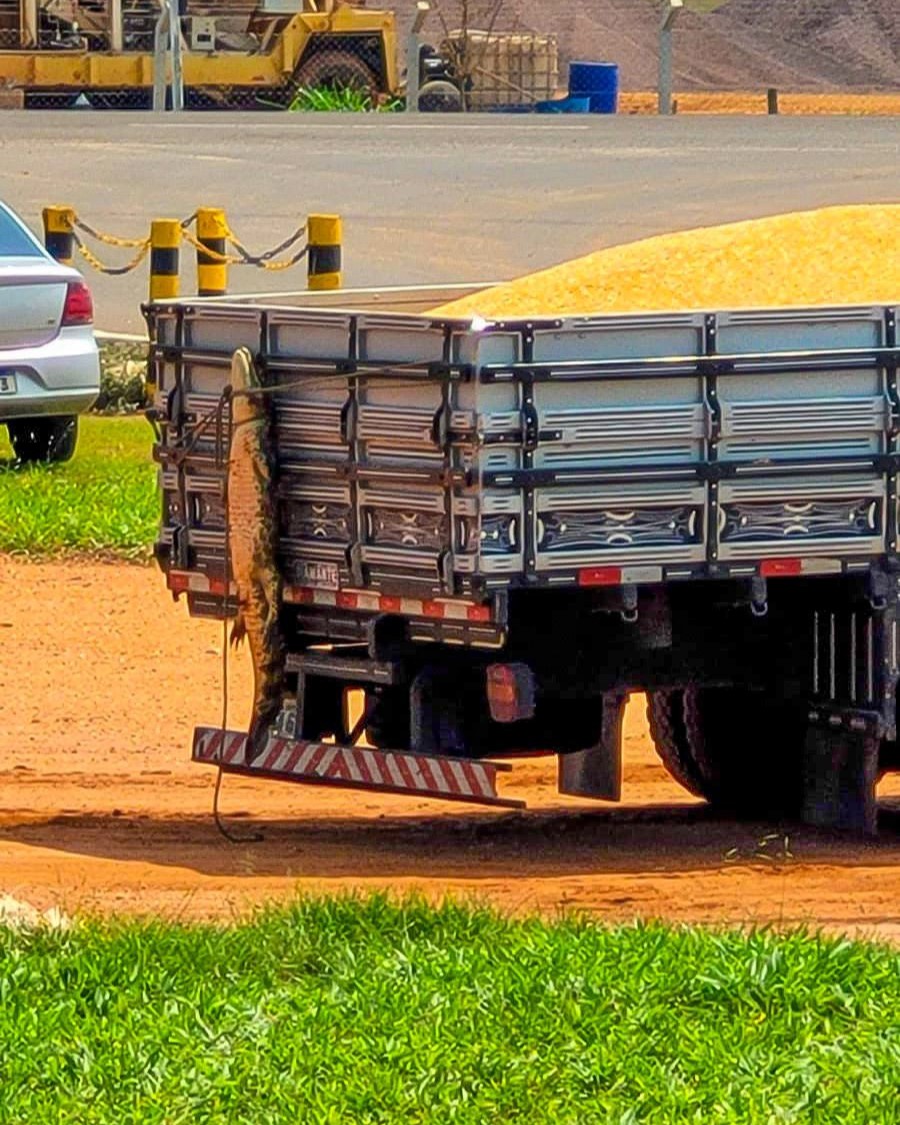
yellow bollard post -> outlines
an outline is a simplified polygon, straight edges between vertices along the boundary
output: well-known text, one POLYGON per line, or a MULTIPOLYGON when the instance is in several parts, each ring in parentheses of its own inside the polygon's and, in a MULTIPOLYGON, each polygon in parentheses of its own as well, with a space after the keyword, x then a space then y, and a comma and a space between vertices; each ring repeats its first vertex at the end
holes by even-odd
POLYGON ((227 294, 228 272, 228 264, 217 259, 226 255, 228 228, 224 210, 213 208, 198 208, 197 213, 197 239, 214 257, 197 248, 197 270, 198 296, 220 296, 227 294))
POLYGON ((43 209, 44 245, 53 258, 62 264, 72 266, 74 256, 74 230, 75 210, 69 206, 50 206, 43 209))
POLYGON ((332 290, 342 288, 343 282, 342 269, 342 247, 343 235, 341 217, 336 215, 309 215, 308 220, 308 290, 332 290))
POLYGON ((179 297, 179 251, 182 235, 181 223, 177 220, 167 219, 152 220, 151 229, 150 276, 149 296, 151 301, 172 299, 179 297))

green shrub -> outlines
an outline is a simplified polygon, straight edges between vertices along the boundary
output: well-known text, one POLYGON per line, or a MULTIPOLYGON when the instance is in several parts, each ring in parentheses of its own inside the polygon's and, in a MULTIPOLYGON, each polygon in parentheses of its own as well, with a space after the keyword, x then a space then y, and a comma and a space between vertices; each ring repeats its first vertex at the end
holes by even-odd
POLYGON ((101 392, 93 410, 102 413, 131 413, 142 409, 148 405, 146 393, 147 361, 147 345, 114 341, 103 341, 100 345, 101 367, 101 392))
POLYGON ((402 102, 395 98, 374 101, 367 91, 353 86, 344 86, 336 87, 325 86, 299 89, 289 107, 290 111, 311 112, 395 112, 401 108, 402 102))

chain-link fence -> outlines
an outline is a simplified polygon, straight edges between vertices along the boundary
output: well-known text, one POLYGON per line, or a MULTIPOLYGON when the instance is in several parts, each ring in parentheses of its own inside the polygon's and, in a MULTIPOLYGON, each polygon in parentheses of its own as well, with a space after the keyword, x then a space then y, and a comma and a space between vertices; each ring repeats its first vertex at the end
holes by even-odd
MULTIPOLYGON (((400 91, 399 54, 392 27, 386 27, 382 12, 296 0, 172 0, 177 13, 185 109, 374 109, 390 105, 400 91)), ((161 0, 124 0, 120 9, 109 0, 37 0, 37 4, 0 0, 0 52, 6 52, 6 67, 0 65, 0 88, 7 82, 24 87, 27 105, 61 108, 78 104, 100 109, 144 109, 153 106, 152 67, 161 0), (54 85, 37 86, 23 61, 37 52, 54 52, 54 85), (84 66, 78 62, 84 52, 93 52, 90 86, 84 85, 84 66)))
MULTIPOLYGON (((684 9, 675 26, 675 81, 678 91, 752 91, 775 87, 788 91, 880 91, 900 93, 900 3, 893 0, 761 0, 686 0, 684 9)), ((602 60, 618 63, 623 91, 654 91, 658 78, 659 29, 662 0, 567 0, 563 3, 528 0, 431 0, 432 12, 422 34, 438 47, 448 28, 552 36, 558 39, 561 86, 567 86, 568 64, 573 60, 602 60)), ((395 0, 390 5, 397 13, 402 36, 414 17, 417 0, 395 0)))
MULTIPOLYGON (((417 0, 387 0, 351 9, 323 0, 195 0, 175 0, 183 56, 184 102, 188 109, 401 110, 404 104, 408 30, 417 11, 417 0), (396 13, 396 28, 382 16, 382 8, 396 13)), ((618 64, 623 111, 650 111, 658 77, 661 0, 433 0, 422 31, 418 66, 425 110, 524 111, 566 93, 572 60, 603 60, 618 64)), ((893 0, 735 0, 688 0, 674 30, 674 85, 681 108, 701 107, 706 92, 753 91, 764 109, 766 88, 813 93, 900 92, 900 4, 893 0)), ((84 51, 126 53, 114 72, 100 56, 92 64, 94 83, 89 89, 27 86, 26 104, 48 107, 83 105, 106 109, 149 109, 153 98, 148 68, 161 0, 124 0, 118 20, 111 0, 0 0, 0 49, 6 59, 38 49, 72 54, 73 64, 84 51)), ((0 68, 0 93, 18 81, 9 65, 0 68)))

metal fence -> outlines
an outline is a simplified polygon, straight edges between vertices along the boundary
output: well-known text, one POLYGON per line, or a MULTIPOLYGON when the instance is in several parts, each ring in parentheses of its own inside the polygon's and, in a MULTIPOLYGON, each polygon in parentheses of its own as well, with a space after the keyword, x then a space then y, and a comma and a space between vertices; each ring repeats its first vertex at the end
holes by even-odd
MULTIPOLYGON (((523 110, 565 93, 572 59, 605 60, 618 64, 623 112, 651 110, 658 81, 661 0, 432 0, 420 36, 424 109, 523 110)), ((372 0, 361 10, 374 17, 368 31, 349 33, 346 26, 312 36, 286 64, 279 51, 284 31, 307 0, 173 0, 179 9, 178 30, 184 61, 184 106, 191 109, 399 110, 404 107, 410 29, 419 0, 372 0), (397 40, 378 25, 378 7, 397 13, 397 40)), ((893 0, 756 0, 693 0, 711 11, 684 10, 673 29, 674 88, 682 108, 703 108, 702 94, 751 91, 765 110, 767 88, 806 93, 900 92, 900 4, 893 0)), ((0 0, 0 51, 50 50, 75 56, 86 50, 152 53, 161 0, 125 0, 118 20, 109 0, 0 0), (21 17, 27 11, 39 13, 33 27, 21 17)), ((145 67, 142 78, 92 87, 83 94, 51 85, 27 89, 27 104, 60 107, 78 104, 107 109, 150 108, 153 98, 145 67)), ((0 66, 0 93, 9 81, 0 66)))
MULTIPOLYGON (((752 91, 775 87, 787 91, 879 91, 900 93, 900 3, 893 0, 761 0, 696 0, 693 6, 716 10, 682 12, 675 27, 675 86, 678 91, 752 91)), ((619 64, 622 88, 627 92, 653 91, 657 83, 660 14, 665 0, 566 0, 562 3, 531 0, 430 0, 432 11, 423 33, 438 41, 447 27, 491 28, 495 31, 554 35, 558 38, 561 80, 565 87, 569 62, 575 59, 612 61, 619 64)), ((405 29, 416 11, 416 0, 395 0, 390 4, 405 29)))
MULTIPOLYGON (((333 32, 312 3, 295 0, 172 0, 177 20, 177 44, 182 59, 184 108, 194 109, 242 109, 327 108, 360 110, 381 108, 399 92, 397 61, 393 56, 393 39, 383 33, 379 16, 362 8, 351 26, 335 12, 333 32), (302 10, 310 19, 314 35, 293 23, 302 10)), ((163 5, 162 0, 126 0, 119 10, 108 0, 38 0, 23 4, 18 0, 0 0, 0 51, 7 51, 7 72, 0 65, 0 87, 25 72, 24 65, 15 66, 15 59, 34 58, 36 51, 53 55, 57 68, 44 85, 29 74, 26 91, 28 105, 63 108, 78 103, 104 109, 144 109, 153 105, 153 80, 148 63, 158 48, 157 32, 163 5), (62 88, 61 72, 74 77, 74 61, 85 51, 125 53, 121 65, 114 70, 102 62, 94 68, 90 88, 62 88), (73 66, 65 68, 66 55, 71 55, 73 66)), ((165 66, 171 78, 175 62, 171 56, 165 66)))

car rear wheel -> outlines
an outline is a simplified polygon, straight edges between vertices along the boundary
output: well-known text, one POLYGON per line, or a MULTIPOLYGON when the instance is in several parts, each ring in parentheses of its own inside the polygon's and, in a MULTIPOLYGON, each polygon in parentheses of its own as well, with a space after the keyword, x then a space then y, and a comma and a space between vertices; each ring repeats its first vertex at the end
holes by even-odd
POLYGON ((45 418, 18 420, 7 422, 10 442, 17 460, 23 463, 43 462, 60 463, 70 460, 75 452, 78 428, 77 415, 45 418))

